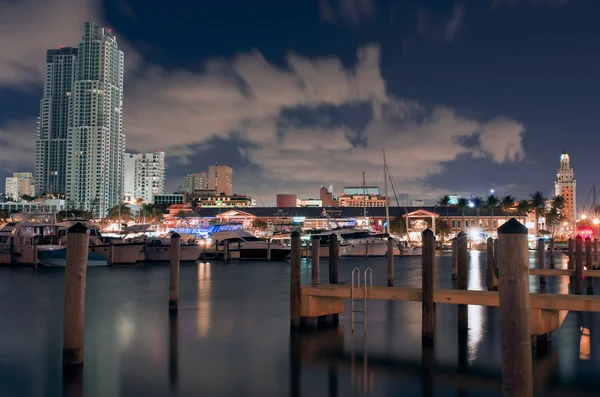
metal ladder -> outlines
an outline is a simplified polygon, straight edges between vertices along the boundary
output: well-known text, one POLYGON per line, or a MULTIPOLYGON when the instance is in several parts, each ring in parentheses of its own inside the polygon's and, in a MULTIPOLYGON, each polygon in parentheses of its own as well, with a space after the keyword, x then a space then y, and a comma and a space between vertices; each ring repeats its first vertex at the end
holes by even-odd
POLYGON ((352 333, 354 332, 355 324, 363 324, 365 335, 367 331, 367 302, 369 298, 369 291, 372 290, 372 268, 367 268, 364 272, 362 291, 362 296, 355 296, 355 289, 361 289, 361 273, 359 268, 355 267, 352 272, 351 293, 351 327, 352 333), (357 321, 355 317, 356 313, 363 313, 363 321, 357 321), (363 304, 362 310, 356 308, 356 302, 362 302, 363 304))

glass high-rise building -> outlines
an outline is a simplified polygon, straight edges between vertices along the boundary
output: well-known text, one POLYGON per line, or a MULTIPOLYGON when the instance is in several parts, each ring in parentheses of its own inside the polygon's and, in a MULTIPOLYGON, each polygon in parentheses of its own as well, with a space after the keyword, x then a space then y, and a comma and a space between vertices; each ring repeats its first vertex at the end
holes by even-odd
POLYGON ((123 200, 123 189, 125 142, 123 119, 123 84, 124 54, 119 49, 116 37, 112 33, 110 29, 103 28, 92 22, 86 22, 82 39, 77 49, 75 73, 71 94, 69 126, 67 140, 66 193, 67 205, 72 208, 90 210, 98 217, 105 217, 109 209, 123 200))
POLYGON ((77 48, 64 47, 59 49, 48 49, 46 55, 45 80, 43 95, 40 105, 40 114, 37 133, 36 150, 35 176, 38 194, 50 193, 64 195, 66 191, 67 147, 67 140, 70 117, 70 102, 75 71, 77 48))

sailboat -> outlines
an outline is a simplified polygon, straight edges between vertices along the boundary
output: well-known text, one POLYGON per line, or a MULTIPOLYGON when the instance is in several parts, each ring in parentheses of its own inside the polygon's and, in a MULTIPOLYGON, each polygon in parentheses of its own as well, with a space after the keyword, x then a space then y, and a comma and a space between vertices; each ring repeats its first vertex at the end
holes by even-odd
MULTIPOLYGON (((389 212, 388 187, 387 183, 389 179, 398 207, 400 207, 400 205, 396 192, 393 179, 387 165, 385 153, 385 149, 382 150, 384 173, 384 192, 386 199, 386 223, 385 232, 390 235, 389 227, 390 223, 389 212)), ((407 217, 406 221, 407 241, 405 242, 401 241, 397 250, 394 250, 394 255, 409 256, 418 256, 422 255, 422 247, 416 245, 410 241, 410 234, 408 233, 409 225, 409 218, 407 217)), ((408 213, 406 206, 404 206, 405 212, 408 213)))

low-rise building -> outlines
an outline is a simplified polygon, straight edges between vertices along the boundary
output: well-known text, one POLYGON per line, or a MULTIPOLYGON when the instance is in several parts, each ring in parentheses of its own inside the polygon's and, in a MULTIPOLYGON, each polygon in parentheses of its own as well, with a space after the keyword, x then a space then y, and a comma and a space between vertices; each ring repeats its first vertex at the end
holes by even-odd
POLYGON ((26 172, 22 172, 20 173, 14 173, 12 177, 7 177, 5 187, 5 195, 7 199, 12 199, 12 201, 19 201, 22 196, 35 196, 35 180, 32 173, 26 172))
POLYGON ((241 195, 237 195, 227 196, 222 195, 220 196, 201 196, 196 198, 198 205, 203 208, 225 208, 248 207, 256 207, 256 200, 248 196, 241 195))
POLYGON ((153 204, 158 205, 165 205, 167 206, 173 204, 182 204, 186 202, 186 193, 174 193, 172 194, 157 194, 153 196, 153 204))

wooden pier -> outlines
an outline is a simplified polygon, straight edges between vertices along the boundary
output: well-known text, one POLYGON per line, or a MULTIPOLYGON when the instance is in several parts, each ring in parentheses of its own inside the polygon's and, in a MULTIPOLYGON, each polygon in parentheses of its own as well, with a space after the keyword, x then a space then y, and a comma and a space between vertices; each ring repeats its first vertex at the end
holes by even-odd
POLYGON ((586 251, 586 269, 583 265, 583 241, 580 236, 571 247, 575 246, 575 252, 569 252, 571 259, 569 269, 545 269, 545 257, 540 253, 538 261, 539 269, 529 269, 529 253, 526 228, 514 218, 498 229, 499 241, 488 240, 488 268, 486 272, 488 291, 467 290, 468 268, 466 246, 466 234, 460 233, 453 245, 453 266, 452 278, 457 278, 456 289, 435 289, 435 238, 430 230, 423 232, 423 250, 422 261, 423 271, 422 288, 404 288, 389 286, 373 286, 370 277, 371 269, 365 270, 361 279, 360 270, 357 283, 353 272, 351 285, 340 285, 337 279, 338 267, 337 260, 329 263, 330 284, 318 284, 319 277, 313 272, 311 285, 300 285, 300 237, 297 233, 292 235, 290 315, 292 330, 310 329, 315 326, 324 327, 336 326, 340 313, 344 312, 347 300, 351 300, 353 328, 356 299, 364 302, 364 327, 366 335, 367 325, 367 301, 372 300, 390 300, 422 302, 423 308, 422 333, 424 346, 434 345, 435 336, 435 305, 440 304, 458 304, 458 328, 464 332, 468 330, 467 305, 499 307, 501 312, 500 326, 502 339, 503 375, 503 396, 533 396, 532 373, 532 346, 539 340, 546 346, 551 340, 551 332, 559 328, 569 311, 588 312, 600 312, 600 296, 592 296, 591 284, 588 280, 588 295, 582 295, 583 277, 600 277, 600 271, 592 270, 596 264, 591 255, 591 240, 585 241, 586 251), (574 284, 575 295, 535 293, 529 291, 529 275, 544 277, 561 276, 570 276, 574 284), (332 273, 337 276, 332 280, 332 273))

